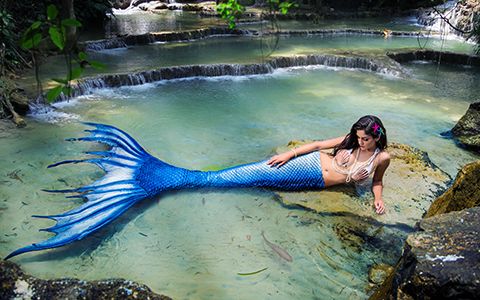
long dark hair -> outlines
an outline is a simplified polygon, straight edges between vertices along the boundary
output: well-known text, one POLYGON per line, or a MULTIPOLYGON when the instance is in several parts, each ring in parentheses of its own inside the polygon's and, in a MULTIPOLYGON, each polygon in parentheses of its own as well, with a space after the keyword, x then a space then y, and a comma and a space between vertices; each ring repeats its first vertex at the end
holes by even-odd
POLYGON ((336 155, 339 150, 344 149, 356 149, 359 147, 357 134, 357 130, 364 130, 366 134, 371 136, 376 139, 376 138, 380 137, 378 141, 377 140, 376 145, 381 151, 387 147, 387 134, 386 130, 381 121, 378 117, 372 115, 368 115, 362 117, 356 122, 352 126, 350 132, 341 143, 334 148, 333 155, 336 155))

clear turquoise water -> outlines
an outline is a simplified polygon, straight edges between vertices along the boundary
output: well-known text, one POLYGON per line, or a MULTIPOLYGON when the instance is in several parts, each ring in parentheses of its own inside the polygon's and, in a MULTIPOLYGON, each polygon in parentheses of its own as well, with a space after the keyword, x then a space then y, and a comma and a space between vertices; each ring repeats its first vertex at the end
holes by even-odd
POLYGON ((225 26, 226 23, 220 19, 214 18, 202 18, 199 14, 191 12, 163 10, 156 13, 139 12, 127 14, 116 14, 105 26, 105 37, 130 34, 142 34, 150 32, 175 31, 190 30, 205 27, 212 27, 225 26))
MULTIPOLYGON (((370 18, 366 19, 358 18, 347 18, 349 19, 329 20, 310 20, 306 21, 298 20, 281 20, 277 22, 277 24, 280 30, 292 30, 315 29, 335 29, 356 28, 376 30, 381 30, 386 29, 398 31, 420 31, 424 29, 417 25, 415 18, 397 18, 393 19, 389 18, 370 18)), ((267 22, 259 23, 254 22, 248 23, 239 22, 238 27, 242 29, 267 30, 272 27, 272 23, 267 22)))
MULTIPOLYGON (((125 129, 135 137, 153 154, 175 165, 198 169, 219 168, 266 158, 278 147, 293 139, 322 139, 344 134, 350 124, 363 114, 374 113, 383 119, 391 141, 410 144, 428 152, 433 162, 452 175, 464 164, 479 157, 457 147, 452 140, 441 138, 440 133, 451 128, 473 100, 480 95, 478 70, 459 67, 440 67, 430 64, 410 64, 411 79, 390 79, 371 73, 338 69, 306 68, 283 70, 271 75, 233 78, 179 80, 128 88, 105 90, 57 105, 68 117, 51 124, 30 119, 27 129, 11 132, 11 136, 2 138, 0 164, 2 172, 0 199, 0 225, 4 232, 0 239, 0 256, 16 248, 45 238, 49 235, 35 230, 50 225, 49 221, 32 219, 30 214, 53 214, 75 207, 78 201, 44 193, 40 189, 72 187, 88 183, 102 174, 91 166, 69 166, 45 170, 49 163, 83 155, 81 151, 95 148, 88 144, 65 142, 64 138, 80 135, 83 128, 75 119, 109 123, 125 129)), ((87 280, 116 277, 122 277, 148 284, 153 290, 178 299, 315 298, 365 299, 368 295, 366 274, 373 263, 396 263, 406 232, 396 227, 385 227, 373 234, 376 241, 361 243, 353 247, 339 239, 338 234, 347 222, 362 223, 356 217, 315 213, 282 207, 268 191, 238 190, 207 190, 174 192, 139 204, 115 222, 86 239, 60 249, 24 255, 14 259, 28 272, 43 278, 76 277, 87 280), (281 261, 260 238, 262 229, 268 238, 288 251, 295 258, 292 263, 281 261), (236 273, 256 271, 263 268, 267 270, 253 276, 240 276, 236 273)), ((368 200, 358 199, 363 210, 379 221, 388 223, 388 215, 377 217, 371 211, 368 200)), ((385 200, 388 206, 403 200, 393 197, 385 200)))
MULTIPOLYGON (((295 139, 322 139, 344 134, 352 122, 364 114, 376 114, 383 119, 391 141, 410 144, 428 152, 433 162, 453 177, 461 166, 479 157, 456 146, 452 140, 441 138, 440 133, 450 129, 464 113, 470 103, 480 98, 480 69, 457 66, 440 66, 418 62, 404 65, 411 73, 410 78, 386 78, 373 73, 341 69, 305 68, 281 70, 269 75, 247 77, 201 78, 163 82, 134 87, 96 91, 91 95, 56 104, 57 112, 37 112, 28 119, 29 125, 26 129, 1 132, 0 143, 0 255, 4 256, 14 249, 47 238, 48 234, 36 230, 52 225, 50 221, 30 218, 32 214, 55 214, 77 206, 79 201, 45 193, 41 189, 77 187, 99 178, 102 173, 92 166, 77 165, 46 169, 50 163, 82 156, 82 152, 96 147, 89 144, 66 142, 65 138, 80 136, 83 129, 78 120, 101 122, 118 126, 128 131, 151 153, 175 165, 197 169, 215 169, 270 157, 275 148, 295 139)), ((138 204, 117 220, 86 239, 59 249, 23 255, 14 259, 28 272, 42 278, 75 277, 87 280, 121 277, 147 284, 155 291, 179 299, 364 299, 368 297, 367 271, 375 263, 395 264, 406 234, 403 228, 373 225, 354 215, 320 214, 281 206, 269 191, 235 189, 218 191, 206 190, 173 192, 138 204), (348 231, 349 224, 363 224, 374 238, 353 246, 339 238, 339 232, 348 231), (261 239, 260 232, 264 230, 267 238, 287 250, 293 257, 293 263, 282 262, 261 239), (253 276, 240 276, 236 273, 252 272, 263 268, 267 270, 253 276)), ((219 63, 248 63, 262 61, 258 38, 214 38, 187 43, 158 44, 92 53, 92 57, 108 64, 107 72, 127 72, 173 65, 219 63)), ((309 37, 282 37, 276 55, 306 54, 333 50, 360 50, 367 53, 400 48, 418 47, 418 39, 363 36, 309 37)), ((357 27, 362 28, 407 30, 405 21, 351 21, 325 23, 321 26, 334 28, 357 27)), ((431 48, 471 53, 472 46, 461 42, 426 39, 419 41, 431 48)), ((168 25, 148 24, 146 31, 190 28, 182 14, 168 25)), ((49 58, 49 69, 43 68, 44 78, 56 77, 62 72, 60 58, 49 58)), ((375 217, 368 200, 359 199, 357 208, 382 223, 389 223, 389 215, 375 217)), ((287 21, 290 28, 303 28, 305 22, 287 21)), ((406 199, 386 198, 387 208, 406 199)), ((143 25, 140 20, 133 28, 140 33, 143 25)), ((421 214, 411 217, 412 224, 421 214)))
MULTIPOLYGON (((189 30, 208 27, 213 27, 226 26, 226 22, 220 19, 209 17, 202 17, 198 14, 190 12, 174 11, 169 11, 165 10, 155 14, 139 12, 126 14, 118 14, 105 24, 105 37, 130 34, 142 34, 150 32, 175 31, 189 30)), ((329 20, 281 20, 277 22, 280 29, 288 29, 292 30, 326 28, 332 29, 351 28, 374 29, 386 29, 401 31, 420 31, 422 28, 418 26, 413 18, 397 18, 393 19, 383 18, 373 18, 365 19, 347 18, 349 19, 329 20)), ((272 23, 255 21, 245 18, 236 23, 239 29, 268 30, 267 25, 272 23)))
MULTIPOLYGON (((158 68, 167 66, 197 64, 230 63, 255 63, 262 62, 273 47, 274 41, 272 37, 265 39, 261 42, 260 38, 248 37, 232 37, 228 38, 212 38, 190 42, 159 44, 131 47, 127 49, 115 49, 89 53, 90 59, 103 62, 107 67, 103 70, 87 69, 85 76, 93 76, 99 73, 125 73, 158 68)), ((387 39, 379 36, 357 35, 343 35, 330 37, 312 36, 285 36, 280 38, 278 47, 272 55, 277 56, 302 55, 337 51, 358 51, 368 55, 372 53, 382 53, 387 50, 401 49, 422 48, 469 53, 473 53, 473 45, 464 42, 451 40, 444 40, 436 38, 394 37, 387 39)), ((46 83, 50 78, 66 76, 64 58, 59 56, 48 58, 40 69, 40 75, 46 83)), ((34 90, 34 78, 33 71, 29 71, 21 80, 21 84, 29 89, 34 90)))

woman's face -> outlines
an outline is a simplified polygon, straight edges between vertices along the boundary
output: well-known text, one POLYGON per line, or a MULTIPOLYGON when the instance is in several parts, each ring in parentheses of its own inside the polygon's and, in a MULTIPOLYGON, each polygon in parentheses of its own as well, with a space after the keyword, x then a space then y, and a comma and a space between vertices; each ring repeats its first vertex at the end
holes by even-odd
POLYGON ((359 147, 363 152, 364 150, 373 151, 376 147, 376 142, 379 138, 376 139, 370 135, 366 134, 364 130, 357 130, 356 133, 359 146, 359 147))

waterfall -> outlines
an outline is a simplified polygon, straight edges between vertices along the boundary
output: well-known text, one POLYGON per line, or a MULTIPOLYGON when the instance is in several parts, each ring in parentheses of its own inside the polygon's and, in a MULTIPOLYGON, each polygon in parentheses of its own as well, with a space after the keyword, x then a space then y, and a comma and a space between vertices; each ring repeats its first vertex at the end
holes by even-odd
POLYGON ((422 25, 427 26, 433 31, 440 32, 445 35, 463 36, 462 31, 469 32, 473 29, 473 23, 475 15, 480 15, 480 4, 476 1, 448 1, 443 4, 438 6, 433 9, 429 9, 424 12, 417 18, 419 23, 422 25), (456 28, 460 29, 461 31, 458 30, 456 28))
MULTIPOLYGON (((156 33, 149 33, 137 35, 130 35, 123 37, 85 42, 84 44, 86 51, 99 51, 107 49, 120 48, 137 45, 144 45, 159 42, 189 41, 218 36, 261 36, 260 32, 253 30, 231 29, 220 27, 212 27, 201 29, 183 31, 156 33)), ((289 36, 292 35, 308 35, 325 36, 348 35, 367 35, 384 36, 383 30, 347 29, 314 29, 310 30, 287 30, 276 32, 266 32, 262 35, 272 35, 276 34, 289 36)), ((389 34, 393 36, 418 36, 419 32, 397 31, 393 31, 389 34)))
MULTIPOLYGON (((330 55, 325 55, 311 55, 284 57, 276 57, 264 63, 248 64, 227 64, 193 65, 166 67, 133 73, 100 75, 96 77, 84 78, 78 81, 72 88, 73 91, 71 97, 75 97, 88 94, 94 89, 105 88, 111 88, 123 86, 131 86, 167 80, 198 77, 239 76, 269 74, 278 69, 294 67, 317 66, 319 65, 329 67, 356 69, 374 72, 386 75, 399 77, 406 73, 399 63, 388 58, 381 60, 358 56, 330 55)), ((67 97, 61 95, 60 100, 67 100, 67 97)))
POLYGON ((144 45, 159 42, 165 42, 188 41, 203 39, 216 36, 249 36, 258 35, 258 32, 251 30, 232 29, 224 28, 219 28, 211 27, 213 28, 208 28, 175 32, 151 33, 136 35, 130 35, 123 37, 119 37, 108 39, 89 41, 84 42, 84 46, 87 51, 98 51, 117 48, 125 48, 129 46, 140 45, 144 45))
POLYGON ((101 40, 89 41, 85 42, 85 50, 88 51, 100 51, 108 49, 122 48, 126 48, 128 46, 127 45, 124 39, 120 38, 112 38, 110 39, 105 39, 101 40))

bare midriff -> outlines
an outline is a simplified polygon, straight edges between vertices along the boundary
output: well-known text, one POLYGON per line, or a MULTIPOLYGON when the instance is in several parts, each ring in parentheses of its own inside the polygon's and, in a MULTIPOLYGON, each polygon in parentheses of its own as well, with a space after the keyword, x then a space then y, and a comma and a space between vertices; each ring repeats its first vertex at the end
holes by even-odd
POLYGON ((332 161, 334 157, 326 153, 320 152, 319 151, 322 170, 322 174, 325 186, 326 187, 345 183, 346 181, 347 175, 341 174, 332 169, 332 161))

